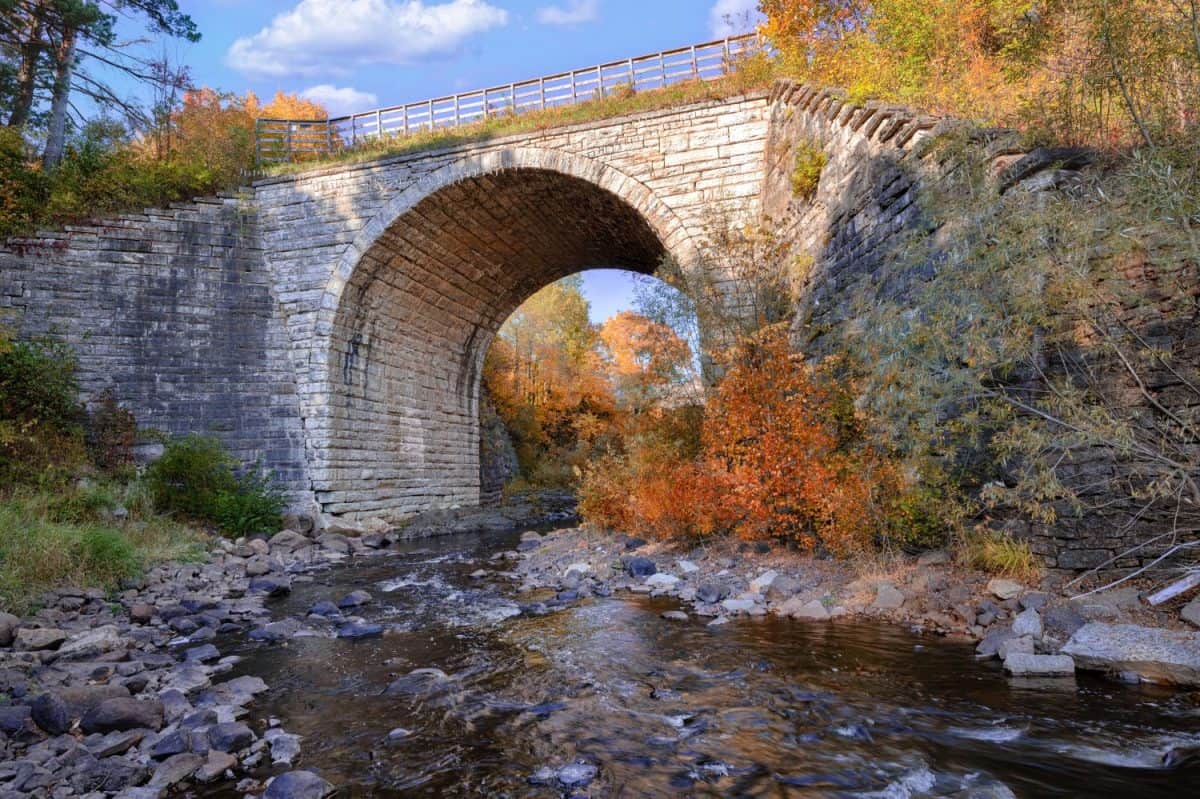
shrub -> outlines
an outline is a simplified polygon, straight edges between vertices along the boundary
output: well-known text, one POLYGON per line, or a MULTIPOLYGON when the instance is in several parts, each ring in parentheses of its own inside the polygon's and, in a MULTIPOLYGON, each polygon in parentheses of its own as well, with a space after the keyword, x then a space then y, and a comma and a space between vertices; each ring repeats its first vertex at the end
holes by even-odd
POLYGON ((177 513, 189 518, 211 522, 228 535, 243 535, 278 530, 285 501, 269 479, 251 474, 239 475, 235 470, 236 462, 219 441, 208 436, 191 435, 168 442, 162 457, 147 469, 146 479, 155 507, 164 512, 177 513))
POLYGON ((136 438, 137 428, 135 417, 129 410, 120 407, 110 390, 105 390, 88 415, 87 443, 94 463, 102 470, 112 473, 132 463, 132 448, 136 438))
POLYGON ((239 478, 236 490, 219 492, 216 496, 212 514, 213 521, 228 535, 238 536, 277 532, 281 525, 281 517, 285 504, 283 496, 269 480, 249 473, 239 478))
POLYGON ((906 550, 924 550, 936 548, 945 544, 950 527, 945 510, 945 499, 940 492, 929 486, 917 485, 897 493, 886 506, 886 541, 906 550))
POLYGON ((84 461, 82 418, 83 411, 77 400, 78 390, 75 375, 76 364, 70 349, 63 344, 49 340, 16 341, 9 329, 0 325, 0 483, 16 484, 59 480, 84 461))
POLYGON ((818 145, 810 143, 800 143, 797 147, 795 155, 795 163, 791 178, 791 186, 794 197, 806 201, 812 199, 818 188, 821 174, 828 161, 827 155, 818 145))

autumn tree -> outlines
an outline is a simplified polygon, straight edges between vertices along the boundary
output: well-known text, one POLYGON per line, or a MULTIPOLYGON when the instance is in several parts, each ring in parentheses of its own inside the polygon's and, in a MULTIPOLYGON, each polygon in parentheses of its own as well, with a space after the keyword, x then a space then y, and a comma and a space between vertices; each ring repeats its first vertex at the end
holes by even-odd
POLYGON ((1200 97, 1200 5, 1192 0, 1055 0, 1034 3, 1027 0, 761 0, 767 19, 762 31, 777 45, 790 72, 807 81, 847 89, 853 99, 879 98, 903 102, 991 123, 1019 124, 1064 140, 1106 145, 1138 141, 1149 144, 1189 134, 1196 126, 1195 112, 1200 97))
POLYGON ((618 398, 630 413, 639 414, 658 404, 666 402, 697 401, 690 346, 668 326, 631 311, 623 311, 605 321, 599 332, 607 357, 607 368, 614 382, 618 398))

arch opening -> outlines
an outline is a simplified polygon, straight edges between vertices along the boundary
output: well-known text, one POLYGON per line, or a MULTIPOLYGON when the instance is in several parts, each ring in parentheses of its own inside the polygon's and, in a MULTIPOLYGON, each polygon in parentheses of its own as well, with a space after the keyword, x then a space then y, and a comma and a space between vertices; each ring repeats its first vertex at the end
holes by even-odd
POLYGON ((587 178, 536 166, 482 172, 447 182, 398 213, 365 248, 344 280, 333 310, 326 363, 325 396, 328 412, 319 426, 320 437, 311 451, 314 496, 326 512, 354 517, 377 516, 393 521, 427 509, 480 504, 479 405, 483 360, 499 327, 530 295, 561 278, 591 268, 611 266, 651 275, 666 254, 678 256, 664 241, 679 238, 679 228, 638 210, 631 201, 587 178))

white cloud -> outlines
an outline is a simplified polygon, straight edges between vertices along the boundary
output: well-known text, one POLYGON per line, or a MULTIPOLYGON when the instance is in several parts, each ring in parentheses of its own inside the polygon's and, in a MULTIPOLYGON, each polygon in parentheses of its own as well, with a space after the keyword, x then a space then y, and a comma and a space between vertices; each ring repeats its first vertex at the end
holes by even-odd
POLYGON ((301 97, 320 103, 332 116, 337 116, 366 111, 378 105, 378 98, 376 94, 357 90, 351 87, 337 87, 331 84, 318 84, 299 91, 301 97))
POLYGON ((564 6, 549 6, 537 8, 536 17, 541 24, 559 26, 570 26, 598 20, 598 0, 569 0, 564 6))
POLYGON ((758 0, 716 0, 709 13, 710 30, 713 37, 719 38, 750 32, 764 19, 758 9, 758 0))
POLYGON ((230 66, 243 72, 276 77, 325 74, 347 75, 356 67, 375 64, 404 64, 430 57, 447 56, 457 51, 468 37, 508 23, 508 12, 483 0, 450 0, 426 4, 423 0, 301 0, 294 8, 275 17, 268 26, 253 35, 235 40, 225 59, 230 66))

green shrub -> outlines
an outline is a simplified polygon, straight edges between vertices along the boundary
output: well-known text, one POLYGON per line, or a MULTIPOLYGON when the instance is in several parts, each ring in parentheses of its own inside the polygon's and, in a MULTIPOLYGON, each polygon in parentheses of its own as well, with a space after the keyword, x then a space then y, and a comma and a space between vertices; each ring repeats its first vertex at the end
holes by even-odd
POLYGON ((270 480, 254 475, 245 475, 239 478, 237 490, 219 492, 216 497, 213 512, 213 520, 226 534, 238 536, 277 532, 281 526, 281 518, 285 503, 283 497, 270 480))
POLYGON ((907 550, 925 550, 937 548, 945 544, 950 527, 944 511, 946 501, 940 492, 928 486, 918 485, 903 491, 887 507, 886 529, 889 542, 907 550))
POLYGON ((817 190, 821 174, 828 161, 827 155, 818 145, 810 143, 802 143, 797 146, 795 157, 795 163, 791 178, 791 184, 793 196, 802 200, 811 200, 817 190))
POLYGON ((0 238, 23 233, 34 227, 45 202, 48 187, 44 173, 30 165, 28 146, 19 130, 7 127, 0 127, 0 238))
POLYGON ((82 422, 85 414, 77 399, 76 364, 73 354, 65 344, 48 340, 16 341, 10 329, 0 326, 0 485, 57 482, 82 464, 85 459, 82 422))
POLYGON ((239 475, 236 470, 236 461, 218 440, 206 436, 190 435, 168 442, 161 458, 149 467, 145 476, 146 483, 157 510, 213 523, 227 534, 235 536, 263 532, 273 532, 279 529, 284 502, 282 497, 269 479, 251 474, 239 475))
POLYGON ((219 441, 209 436, 190 435, 167 443, 162 457, 147 469, 145 479, 156 507, 161 511, 181 514, 187 517, 212 520, 218 494, 236 491, 237 483, 233 460, 219 441))

